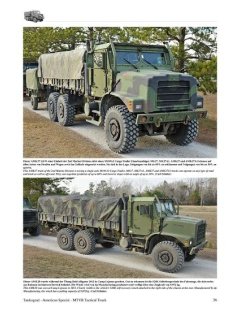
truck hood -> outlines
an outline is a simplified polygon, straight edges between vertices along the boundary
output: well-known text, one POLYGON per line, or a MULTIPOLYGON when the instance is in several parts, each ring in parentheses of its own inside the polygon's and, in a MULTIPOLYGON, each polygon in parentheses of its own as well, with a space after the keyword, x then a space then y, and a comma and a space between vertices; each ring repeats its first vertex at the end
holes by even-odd
POLYGON ((194 245, 198 243, 200 241, 205 238, 206 222, 206 221, 201 219, 184 216, 181 216, 175 215, 173 216, 164 218, 163 224, 161 232, 162 235, 170 235, 173 237, 178 239, 184 243, 184 241, 190 239, 192 240, 194 245))
POLYGON ((170 217, 166 217, 164 220, 165 221, 176 222, 177 224, 181 223, 186 224, 193 224, 195 225, 200 223, 204 223, 207 221, 197 218, 196 218, 185 216, 178 215, 174 215, 170 217))
POLYGON ((163 109, 174 110, 184 109, 185 110, 189 109, 193 110, 196 104, 197 90, 197 80, 188 74, 184 74, 167 70, 157 70, 145 69, 145 70, 121 72, 117 74, 117 84, 114 91, 116 95, 120 97, 127 106, 129 101, 133 101, 133 104, 142 104, 142 111, 147 112, 158 112, 163 109), (176 101, 171 103, 169 106, 165 104, 161 100, 166 98, 166 94, 172 94, 176 101), (183 106, 184 102, 180 99, 189 99, 185 106, 183 106))

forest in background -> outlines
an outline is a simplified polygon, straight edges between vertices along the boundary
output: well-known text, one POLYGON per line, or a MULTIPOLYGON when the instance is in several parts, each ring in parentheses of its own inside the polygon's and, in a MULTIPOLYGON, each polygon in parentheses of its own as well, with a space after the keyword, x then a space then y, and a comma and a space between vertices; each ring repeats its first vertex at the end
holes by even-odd
POLYGON ((41 54, 55 52, 71 50, 84 45, 87 39, 92 40, 97 44, 107 42, 111 39, 117 42, 121 42, 147 44, 162 44, 167 41, 172 51, 175 61, 175 70, 181 72, 187 72, 197 78, 200 84, 199 88, 204 94, 217 92, 217 29, 213 27, 119 27, 91 27, 87 28, 81 27, 62 28, 42 27, 26 27, 23 31, 23 56, 24 62, 29 62, 36 61, 41 54))
MULTIPOLYGON (((124 179, 120 182, 111 178, 108 180, 101 180, 100 178, 98 183, 89 181, 89 186, 82 194, 90 196, 117 196, 121 197, 123 193, 128 194, 133 194, 137 196, 152 196, 156 195, 161 198, 174 198, 180 205, 217 205, 217 178, 187 179, 181 179, 169 182, 164 179, 153 187, 149 187, 145 185, 137 186, 135 182, 130 178, 128 179, 124 179)), ((76 193, 78 191, 71 189, 71 185, 72 179, 32 178, 24 178, 23 182, 24 196, 29 198, 33 206, 36 207, 38 198, 42 195, 64 195, 76 193)))

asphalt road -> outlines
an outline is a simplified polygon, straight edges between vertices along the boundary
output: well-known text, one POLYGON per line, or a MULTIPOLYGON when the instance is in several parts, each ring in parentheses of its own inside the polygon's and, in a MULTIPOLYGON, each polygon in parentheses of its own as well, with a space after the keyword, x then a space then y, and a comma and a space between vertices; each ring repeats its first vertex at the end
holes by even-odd
POLYGON ((152 273, 158 273, 164 276, 176 278, 217 278, 217 265, 216 261, 200 258, 195 258, 193 261, 185 263, 183 268, 179 272, 175 274, 171 274, 158 271, 152 264, 151 256, 147 256, 140 253, 136 253, 125 251, 119 247, 115 247, 111 249, 107 249, 97 246, 95 254, 89 255, 81 255, 76 251, 64 251, 60 249, 57 243, 57 239, 54 237, 41 235, 37 237, 33 237, 28 235, 29 234, 24 234, 23 244, 28 245, 35 246, 39 248, 46 249, 56 252, 62 253, 67 255, 79 257, 86 259, 90 259, 95 261, 99 261, 107 263, 111 263, 122 267, 126 267, 152 273))
MULTIPOLYGON (((203 144, 202 143, 194 142, 187 146, 182 147, 174 145, 168 142, 164 136, 160 136, 152 137, 145 136, 143 137, 139 137, 135 150, 128 154, 120 155, 121 157, 126 158, 194 158, 215 158, 217 155, 217 148, 203 144)), ((73 131, 87 138, 98 145, 101 149, 109 150, 108 146, 105 140, 105 133, 103 128, 95 126, 85 121, 75 121, 74 125, 68 128, 73 131)), ((30 101, 24 101, 23 104, 24 107, 44 117, 49 119, 48 111, 46 109, 46 103, 39 103, 39 110, 32 110, 31 106, 30 101)))

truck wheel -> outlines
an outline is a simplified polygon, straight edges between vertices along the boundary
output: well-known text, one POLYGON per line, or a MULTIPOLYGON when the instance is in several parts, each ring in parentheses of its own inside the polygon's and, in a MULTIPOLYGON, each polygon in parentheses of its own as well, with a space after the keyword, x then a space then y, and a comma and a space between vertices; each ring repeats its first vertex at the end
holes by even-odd
POLYGON ((196 256, 196 254, 191 255, 187 254, 186 254, 185 258, 185 262, 189 262, 193 260, 196 256))
POLYGON ((59 95, 57 102, 57 117, 60 125, 65 126, 69 126, 73 125, 74 121, 75 111, 75 106, 69 104, 68 101, 68 95, 66 94, 62 94, 64 95, 59 95))
POLYGON ((28 230, 29 234, 32 236, 39 236, 41 231, 41 230, 40 226, 36 226, 38 227, 33 227, 28 230))
POLYGON ((50 120, 54 122, 56 122, 58 121, 57 110, 57 101, 60 94, 57 92, 51 92, 49 96, 47 102, 47 107, 49 114, 50 120))
POLYGON ((194 141, 198 134, 198 120, 195 119, 188 122, 188 124, 180 124, 180 126, 175 133, 171 134, 167 134, 166 137, 168 140, 170 142, 177 145, 184 146, 189 144, 194 141))
POLYGON ((84 254, 87 255, 93 253, 95 250, 95 239, 92 233, 87 230, 83 230, 85 231, 81 231, 77 232, 74 238, 74 244, 76 249, 80 254, 84 254))
POLYGON ((153 250, 153 262, 156 268, 160 270, 161 271, 172 273, 179 271, 182 267, 184 262, 184 254, 182 250, 176 243, 169 241, 162 241, 155 246, 153 250))
POLYGON ((33 110, 37 110, 38 108, 38 97, 34 96, 31 96, 31 102, 32 108, 33 110))
POLYGON ((101 246, 105 248, 113 248, 114 247, 114 243, 107 242, 103 242, 102 244, 101 242, 101 246))
POLYGON ((136 144, 139 132, 138 127, 135 122, 135 118, 133 114, 128 111, 124 105, 118 105, 110 108, 107 112, 105 119, 105 125, 104 123, 105 128, 106 140, 110 149, 117 153, 127 153, 133 150, 136 144))
POLYGON ((70 251, 74 249, 74 236, 75 234, 73 230, 69 228, 64 228, 60 230, 57 235, 57 242, 60 248, 67 251, 70 251))

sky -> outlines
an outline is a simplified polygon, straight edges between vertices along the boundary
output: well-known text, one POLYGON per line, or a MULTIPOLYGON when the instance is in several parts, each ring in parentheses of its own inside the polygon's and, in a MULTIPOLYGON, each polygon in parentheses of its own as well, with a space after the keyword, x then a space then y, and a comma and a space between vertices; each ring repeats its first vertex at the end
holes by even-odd
POLYGON ((134 176, 128 177, 102 177, 90 176, 92 177, 86 176, 81 176, 73 179, 69 185, 70 191, 71 192, 78 192, 82 193, 88 189, 90 181, 91 182, 95 184, 99 183, 102 179, 108 182, 111 180, 111 184, 113 185, 117 185, 122 183, 123 182, 132 182, 132 184, 135 188, 135 189, 139 191, 145 189, 145 187, 152 187, 162 183, 163 183, 165 179, 167 182, 179 181, 177 180, 186 181, 190 179, 169 178, 153 177, 132 177, 134 176))

